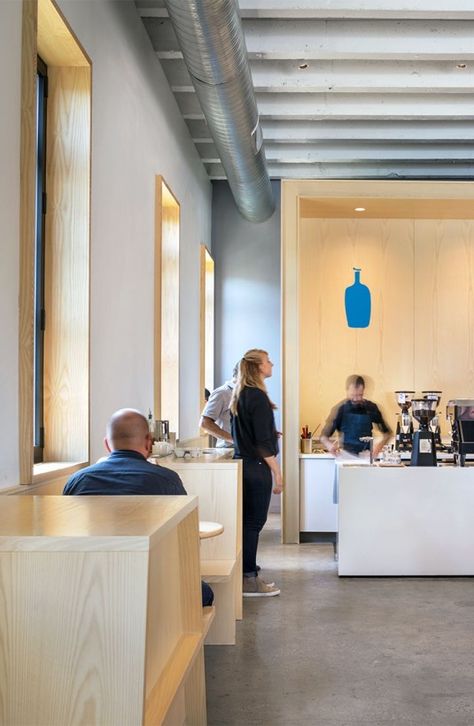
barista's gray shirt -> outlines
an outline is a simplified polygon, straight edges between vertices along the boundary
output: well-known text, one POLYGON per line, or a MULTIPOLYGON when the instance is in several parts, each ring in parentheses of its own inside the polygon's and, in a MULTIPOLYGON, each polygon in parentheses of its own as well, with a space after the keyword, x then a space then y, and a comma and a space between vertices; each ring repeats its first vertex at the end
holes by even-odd
MULTIPOLYGON (((203 410, 201 415, 212 419, 219 427, 231 434, 230 413, 230 403, 234 385, 233 381, 226 381, 223 385, 215 389, 211 394, 203 410)), ((216 447, 231 447, 232 444, 222 439, 217 439, 216 447)))

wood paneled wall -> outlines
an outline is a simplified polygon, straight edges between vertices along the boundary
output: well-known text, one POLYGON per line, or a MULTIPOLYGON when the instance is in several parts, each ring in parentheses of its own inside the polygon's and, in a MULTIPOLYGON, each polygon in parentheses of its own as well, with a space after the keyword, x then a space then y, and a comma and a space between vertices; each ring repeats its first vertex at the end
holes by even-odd
POLYGON ((393 394, 396 389, 441 389, 443 393, 440 409, 443 413, 449 397, 474 397, 474 247, 474 221, 464 220, 359 219, 301 219, 299 256, 300 362, 299 398, 300 402, 300 423, 313 427, 324 422, 332 406, 343 398, 346 377, 353 372, 363 374, 368 381, 367 395, 380 404, 390 426, 395 427, 398 408, 393 394), (372 298, 372 317, 367 329, 350 329, 345 320, 344 291, 353 281, 353 266, 362 268, 361 281, 370 287, 372 298))
POLYGON ((33 390, 34 368, 34 296, 35 250, 36 138, 36 78, 37 56, 37 6, 35 0, 24 0, 22 11, 22 55, 21 78, 21 137, 20 160, 20 263, 19 306, 19 420, 20 484, 31 483, 33 470, 33 413, 34 399, 33 390))
POLYGON ((44 391, 45 401, 45 461, 84 461, 88 459, 89 421, 89 245, 90 119, 91 75, 90 68, 78 67, 51 67, 49 73, 47 166, 48 211, 46 217, 45 278, 45 305, 47 313, 45 336, 44 391))

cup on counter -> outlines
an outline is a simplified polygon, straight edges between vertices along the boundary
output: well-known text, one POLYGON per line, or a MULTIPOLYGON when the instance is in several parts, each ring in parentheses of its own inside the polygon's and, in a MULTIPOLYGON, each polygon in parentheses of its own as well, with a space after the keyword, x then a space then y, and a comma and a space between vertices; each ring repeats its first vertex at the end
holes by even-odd
POLYGON ((300 445, 301 453, 306 454, 311 454, 312 452, 312 448, 313 440, 310 438, 301 438, 300 441, 300 445))
POLYGON ((186 451, 184 448, 175 448, 174 453, 176 458, 184 458, 186 451))
POLYGON ((167 442, 159 441, 153 443, 152 450, 152 455, 165 456, 169 455, 173 451, 173 447, 167 442))

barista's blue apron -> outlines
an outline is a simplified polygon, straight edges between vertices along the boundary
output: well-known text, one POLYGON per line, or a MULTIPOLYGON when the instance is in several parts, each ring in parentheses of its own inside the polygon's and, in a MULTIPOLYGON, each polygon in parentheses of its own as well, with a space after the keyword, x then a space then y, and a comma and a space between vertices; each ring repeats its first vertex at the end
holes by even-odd
POLYGON ((370 415, 365 412, 366 410, 364 406, 352 405, 350 409, 344 411, 342 417, 341 431, 343 435, 343 448, 349 452, 354 454, 358 454, 364 450, 368 449, 368 443, 359 441, 361 437, 372 436, 372 419, 370 415))

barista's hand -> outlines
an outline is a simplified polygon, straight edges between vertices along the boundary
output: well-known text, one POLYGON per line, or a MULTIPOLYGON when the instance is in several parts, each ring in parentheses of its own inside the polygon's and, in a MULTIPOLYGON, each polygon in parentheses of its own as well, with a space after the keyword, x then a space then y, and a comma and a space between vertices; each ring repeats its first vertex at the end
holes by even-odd
POLYGON ((331 455, 337 456, 339 452, 339 446, 337 442, 332 442, 327 448, 328 453, 333 454, 331 455))
POLYGON ((382 450, 384 445, 386 442, 383 440, 375 444, 374 442, 373 451, 373 458, 376 459, 379 455, 382 450))

